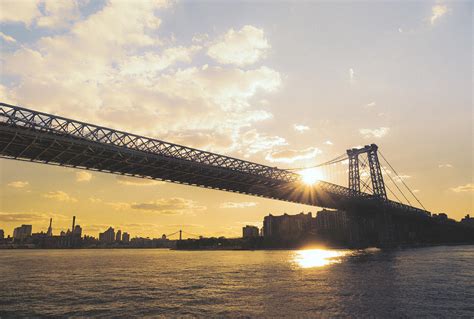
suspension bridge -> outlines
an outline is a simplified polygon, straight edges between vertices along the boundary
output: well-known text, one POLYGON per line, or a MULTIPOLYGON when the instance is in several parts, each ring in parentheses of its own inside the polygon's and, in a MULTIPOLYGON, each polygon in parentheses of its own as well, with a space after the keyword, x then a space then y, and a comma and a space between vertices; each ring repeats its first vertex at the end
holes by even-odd
POLYGON ((376 232, 377 240, 371 242, 380 246, 401 242, 408 238, 422 237, 431 232, 431 215, 391 164, 375 144, 352 148, 333 159, 312 167, 286 168, 273 167, 129 133, 0 102, 0 158, 24 161, 103 172, 147 179, 152 179, 297 203, 349 212, 360 236, 371 239, 376 232), (331 182, 320 179, 313 184, 304 180, 310 170, 320 170, 331 182))
POLYGON ((387 174, 387 169, 380 165, 375 144, 349 150, 344 154, 312 168, 333 167, 342 163, 348 163, 349 167, 338 171, 349 175, 347 187, 321 180, 311 186, 302 181, 301 169, 281 169, 171 143, 37 111, 0 102, 0 157, 4 158, 104 172, 149 179, 153 179, 238 193, 334 209, 351 210, 389 210, 395 214, 408 214, 423 217, 430 215, 410 189, 406 187, 421 207, 415 207, 397 185, 398 181, 407 186, 391 165, 387 162, 394 176, 388 175, 395 186, 393 190, 389 187, 389 192, 394 195, 392 199, 387 196, 382 170, 387 174), (397 196, 395 190, 402 194, 397 196))

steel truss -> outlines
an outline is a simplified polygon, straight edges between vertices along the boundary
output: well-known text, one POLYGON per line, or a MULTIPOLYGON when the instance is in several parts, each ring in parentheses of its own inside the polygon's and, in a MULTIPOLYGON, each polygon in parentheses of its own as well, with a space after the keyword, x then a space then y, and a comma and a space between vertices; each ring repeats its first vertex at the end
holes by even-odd
POLYGON ((323 181, 312 186, 304 185, 299 174, 289 171, 200 150, 86 123, 3 103, 0 103, 0 157, 90 170, 191 185, 317 206, 338 209, 347 209, 357 207, 376 207, 387 206, 401 212, 413 212, 426 215, 426 212, 413 207, 390 201, 375 196, 323 181))

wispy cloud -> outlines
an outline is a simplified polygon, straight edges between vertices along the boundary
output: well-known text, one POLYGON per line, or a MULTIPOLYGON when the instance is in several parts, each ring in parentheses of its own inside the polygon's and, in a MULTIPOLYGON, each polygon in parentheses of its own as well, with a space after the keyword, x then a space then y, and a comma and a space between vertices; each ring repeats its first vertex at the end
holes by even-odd
POLYGON ((379 127, 381 128, 371 129, 363 128, 365 129, 359 129, 359 133, 365 138, 381 138, 388 134, 390 129, 391 128, 385 127, 379 127))
POLYGON ((469 183, 467 184, 451 188, 451 190, 457 193, 466 192, 473 192, 474 190, 474 185, 473 183, 469 183))
POLYGON ((164 182, 150 179, 139 178, 124 176, 117 176, 116 179, 119 184, 130 186, 150 186, 164 184, 164 182))
POLYGON ((77 202, 78 200, 70 195, 63 191, 53 191, 43 194, 43 197, 59 201, 70 202, 77 202))
POLYGON ((334 145, 333 142, 332 142, 328 140, 323 143, 326 145, 330 145, 330 146, 334 145))
POLYGON ((368 107, 372 107, 376 106, 376 102, 374 101, 371 102, 365 105, 368 107))
POLYGON ((348 72, 349 72, 349 77, 350 83, 353 83, 355 78, 355 73, 353 68, 350 68, 348 72))
POLYGON ((12 37, 3 33, 4 32, 0 32, 0 38, 4 40, 5 42, 16 43, 16 40, 12 37))
POLYGON ((301 160, 307 160, 315 158, 319 154, 323 152, 315 147, 311 147, 301 150, 294 150, 290 149, 272 152, 266 155, 265 159, 271 162, 290 163, 301 160))
POLYGON ((439 163, 438 168, 453 168, 453 165, 448 163, 444 163, 446 164, 440 164, 439 163))
POLYGON ((294 124, 293 127, 294 130, 300 133, 302 133, 309 130, 310 128, 308 126, 299 124, 294 124))
POLYGON ((80 172, 76 172, 76 181, 79 182, 89 182, 92 178, 92 174, 90 172, 84 171, 78 171, 80 172))
POLYGON ((245 152, 245 157, 261 152, 270 150, 278 146, 283 146, 288 144, 285 139, 281 137, 277 136, 271 136, 259 133, 255 128, 244 133, 238 141, 236 141, 236 147, 244 152, 245 152))
POLYGON ((117 210, 139 210, 147 212, 154 213, 160 215, 176 215, 189 214, 194 213, 198 211, 202 211, 208 208, 192 200, 187 199, 178 197, 173 197, 171 198, 163 198, 151 201, 145 202, 135 202, 131 203, 121 202, 107 202, 106 204, 112 207, 117 210))
POLYGON ((239 208, 244 208, 253 207, 257 205, 257 203, 253 202, 225 202, 220 205, 220 208, 228 208, 232 209, 239 208))
POLYGON ((437 4, 432 7, 432 14, 430 18, 430 21, 432 25, 440 18, 445 15, 448 11, 448 9, 447 5, 439 4, 437 4))
POLYGON ((225 35, 210 46, 207 53, 210 57, 223 64, 233 64, 241 66, 255 63, 260 59, 265 56, 266 52, 270 47, 263 30, 250 25, 246 25, 241 30, 237 31, 230 29, 225 35))
POLYGON ((192 213, 196 211, 201 211, 206 209, 206 206, 199 205, 197 202, 187 199, 176 197, 172 197, 174 198, 160 199, 153 201, 142 203, 134 203, 129 206, 133 209, 147 211, 164 215, 168 215, 183 214, 192 213))
POLYGON ((16 189, 28 187, 29 183, 28 181, 14 181, 7 184, 7 185, 13 188, 18 188, 16 189))
POLYGON ((48 220, 49 218, 53 218, 59 220, 67 220, 70 218, 64 215, 55 213, 33 212, 0 212, 0 222, 4 223, 11 222, 26 223, 30 223, 39 221, 48 220))

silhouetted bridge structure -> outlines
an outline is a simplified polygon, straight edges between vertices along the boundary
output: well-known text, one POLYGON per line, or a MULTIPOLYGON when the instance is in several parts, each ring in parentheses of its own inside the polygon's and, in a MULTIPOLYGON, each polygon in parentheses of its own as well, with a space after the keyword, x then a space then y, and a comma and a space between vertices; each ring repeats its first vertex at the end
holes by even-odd
POLYGON ((4 158, 77 168, 191 185, 328 208, 348 210, 372 209, 389 210, 394 213, 426 216, 430 214, 425 210, 388 199, 386 194, 377 153, 377 147, 373 144, 360 149, 347 150, 348 158, 350 162, 349 179, 349 188, 327 182, 321 181, 313 185, 307 185, 302 182, 301 175, 292 171, 268 166, 124 132, 78 121, 17 106, 0 103, 0 156, 4 158), (360 154, 367 154, 371 173, 373 194, 360 191, 359 158, 360 154))

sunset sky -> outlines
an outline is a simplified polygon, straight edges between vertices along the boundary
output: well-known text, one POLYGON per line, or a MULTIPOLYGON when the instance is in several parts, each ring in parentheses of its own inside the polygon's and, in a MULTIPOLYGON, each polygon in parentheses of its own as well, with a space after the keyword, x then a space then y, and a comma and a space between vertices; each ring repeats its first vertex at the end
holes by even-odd
MULTIPOLYGON (((1 58, 0 101, 122 130, 282 168, 307 167, 334 158, 354 146, 376 143, 427 209, 435 213, 445 212, 457 221, 474 209, 473 158, 472 55, 472 3, 468 1, 445 2, 433 1, 407 2, 271 2, 107 1, 2 0, 0 4, 1 58)), ((319 208, 187 186, 1 159, 0 166, 0 228, 9 234, 20 224, 32 224, 34 232, 45 231, 52 216, 54 234, 69 228, 74 214, 86 233, 96 236, 109 226, 140 236, 156 237, 181 229, 195 234, 238 237, 244 224, 261 225, 264 215, 315 211, 319 208)))

